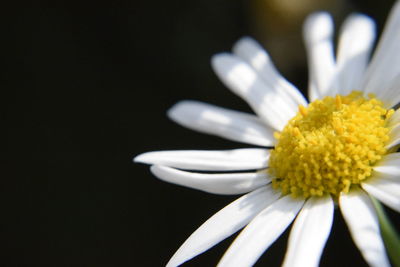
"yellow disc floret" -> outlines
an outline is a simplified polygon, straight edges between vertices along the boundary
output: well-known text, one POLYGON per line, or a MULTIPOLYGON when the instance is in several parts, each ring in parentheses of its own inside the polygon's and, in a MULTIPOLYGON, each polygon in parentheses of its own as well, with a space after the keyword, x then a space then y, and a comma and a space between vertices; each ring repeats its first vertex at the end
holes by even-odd
POLYGON ((385 109, 382 103, 372 95, 367 98, 363 97, 361 92, 354 91, 346 96, 327 97, 313 102, 307 107, 300 106, 299 111, 288 123, 281 133, 275 133, 277 144, 271 154, 269 161, 269 171, 273 178, 273 188, 281 190, 283 194, 290 194, 295 197, 321 196, 325 194, 337 195, 342 192, 347 193, 351 185, 360 183, 371 176, 373 166, 387 152, 385 145, 389 138, 388 134, 387 121, 394 111, 385 109))

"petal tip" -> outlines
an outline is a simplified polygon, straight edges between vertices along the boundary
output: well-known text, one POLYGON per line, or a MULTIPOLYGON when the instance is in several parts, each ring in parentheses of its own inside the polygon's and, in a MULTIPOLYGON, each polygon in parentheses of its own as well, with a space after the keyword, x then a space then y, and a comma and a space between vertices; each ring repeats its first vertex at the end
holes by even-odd
POLYGON ((198 101, 190 100, 182 100, 171 107, 167 112, 167 117, 173 121, 177 123, 186 127, 192 123, 193 117, 194 116, 195 117, 199 115, 205 106, 209 105, 198 101), (193 116, 190 118, 188 118, 188 114, 190 114, 193 116))
POLYGON ((253 46, 256 45, 257 42, 252 38, 248 36, 243 36, 235 43, 232 49, 235 54, 239 51, 249 46, 253 46))
POLYGON ((182 100, 173 105, 167 112, 167 117, 174 121, 177 121, 177 118, 181 116, 178 115, 185 111, 187 106, 191 101, 187 100, 182 100))
POLYGON ((149 158, 148 156, 150 152, 145 152, 147 153, 143 153, 136 156, 132 159, 133 163, 138 163, 149 164, 149 158))
POLYGON ((181 257, 181 258, 176 257, 176 255, 174 255, 169 261, 166 265, 166 267, 175 267, 179 266, 189 260, 191 259, 185 259, 181 257))
POLYGON ((219 53, 212 56, 211 59, 211 64, 214 70, 216 70, 216 71, 222 67, 224 67, 228 64, 230 65, 233 63, 231 54, 226 52, 222 52, 224 53, 219 53))
POLYGON ((375 32, 376 26, 374 20, 368 16, 363 14, 358 13, 354 13, 350 15, 349 15, 345 22, 345 26, 346 24, 348 28, 349 27, 356 29, 358 33, 364 33, 361 36, 367 39, 369 39, 373 38, 375 32))
POLYGON ((174 169, 169 167, 158 165, 151 165, 150 168, 150 172, 155 176, 161 180, 168 182, 170 182, 168 178, 168 174, 166 174, 166 172, 171 171, 178 171, 174 169))
POLYGON ((303 29, 305 38, 307 42, 317 42, 331 38, 333 34, 333 21, 331 16, 326 12, 318 12, 312 14, 308 16, 304 24, 304 28, 303 29))

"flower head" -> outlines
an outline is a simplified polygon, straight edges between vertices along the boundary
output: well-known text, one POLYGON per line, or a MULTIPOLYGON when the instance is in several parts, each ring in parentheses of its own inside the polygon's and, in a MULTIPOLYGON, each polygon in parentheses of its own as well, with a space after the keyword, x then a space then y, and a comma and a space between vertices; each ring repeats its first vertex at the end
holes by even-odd
POLYGON ((240 142, 267 147, 218 151, 167 151, 146 153, 136 157, 134 161, 152 164, 151 171, 162 180, 217 194, 246 194, 224 208, 209 219, 186 240, 167 265, 176 266, 205 251, 232 234, 245 227, 221 259, 219 266, 251 266, 293 221, 284 266, 317 266, 331 228, 335 201, 340 208, 355 243, 368 263, 373 266, 389 266, 379 228, 377 217, 370 198, 374 197, 400 213, 400 153, 396 152, 400 142, 400 111, 395 107, 400 101, 400 54, 397 50, 400 43, 400 3, 396 2, 384 32, 370 63, 368 61, 375 35, 374 22, 369 18, 360 14, 351 15, 345 22, 340 33, 336 59, 333 52, 333 22, 327 13, 317 13, 310 16, 303 27, 310 67, 309 103, 296 88, 282 77, 274 67, 268 54, 253 40, 246 37, 236 42, 232 53, 219 54, 213 57, 212 65, 216 73, 228 88, 248 102, 257 116, 193 101, 184 101, 175 105, 168 113, 173 120, 189 128, 240 142))
POLYGON ((350 95, 332 97, 328 96, 321 100, 314 101, 306 108, 300 106, 298 114, 292 118, 281 132, 276 134, 277 144, 271 152, 269 163, 269 171, 273 179, 272 183, 274 187, 281 190, 283 194, 289 194, 306 198, 312 196, 321 196, 328 194, 336 197, 342 193, 348 193, 352 185, 359 185, 372 175, 373 166, 387 153, 386 144, 389 139, 387 124, 390 117, 393 113, 392 109, 387 110, 377 98, 365 99, 360 92, 353 91, 350 95))

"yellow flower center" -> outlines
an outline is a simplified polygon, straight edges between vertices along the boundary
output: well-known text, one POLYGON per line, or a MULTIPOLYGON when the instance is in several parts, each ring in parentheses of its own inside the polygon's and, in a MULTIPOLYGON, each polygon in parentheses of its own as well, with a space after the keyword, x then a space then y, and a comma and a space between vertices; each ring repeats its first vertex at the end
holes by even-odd
POLYGON ((274 178, 272 182, 274 188, 281 190, 283 194, 290 194, 294 197, 300 197, 321 196, 325 194, 331 194, 335 196, 342 192, 347 193, 353 184, 359 184, 371 175, 374 164, 381 159, 383 155, 387 153, 385 146, 389 138, 388 134, 387 121, 394 112, 393 109, 385 109, 381 101, 377 100, 372 94, 365 99, 360 92, 354 91, 346 96, 327 97, 313 102, 307 107, 299 106, 299 112, 288 123, 281 133, 275 133, 278 142, 271 154, 269 161, 269 172, 274 178))

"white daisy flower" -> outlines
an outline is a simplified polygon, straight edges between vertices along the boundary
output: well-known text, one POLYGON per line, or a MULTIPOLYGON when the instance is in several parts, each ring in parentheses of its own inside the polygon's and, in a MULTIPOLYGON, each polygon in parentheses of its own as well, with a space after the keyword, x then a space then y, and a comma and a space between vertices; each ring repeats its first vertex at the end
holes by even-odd
POLYGON ((145 153, 135 158, 135 162, 150 164, 153 174, 165 181, 216 194, 245 194, 215 214, 189 237, 170 260, 167 266, 177 266, 205 251, 244 227, 220 261, 218 266, 251 266, 280 235, 293 222, 283 266, 317 266, 332 226, 334 207, 337 203, 349 228, 353 239, 368 264, 372 266, 390 266, 378 226, 378 219, 370 198, 372 196, 400 213, 400 153, 396 153, 400 140, 400 111, 393 108, 400 102, 400 4, 398 1, 392 11, 381 39, 369 64, 369 56, 375 36, 374 22, 368 17, 358 14, 351 15, 344 23, 340 33, 336 59, 334 55, 332 42, 333 26, 331 17, 325 13, 312 14, 305 22, 304 34, 310 66, 309 103, 296 88, 282 77, 274 67, 268 54, 251 38, 243 38, 234 45, 233 52, 215 55, 212 59, 212 66, 224 84, 248 103, 257 115, 234 111, 195 101, 183 101, 172 107, 168 114, 172 120, 191 129, 237 141, 267 148, 253 148, 224 151, 166 151, 145 153))

